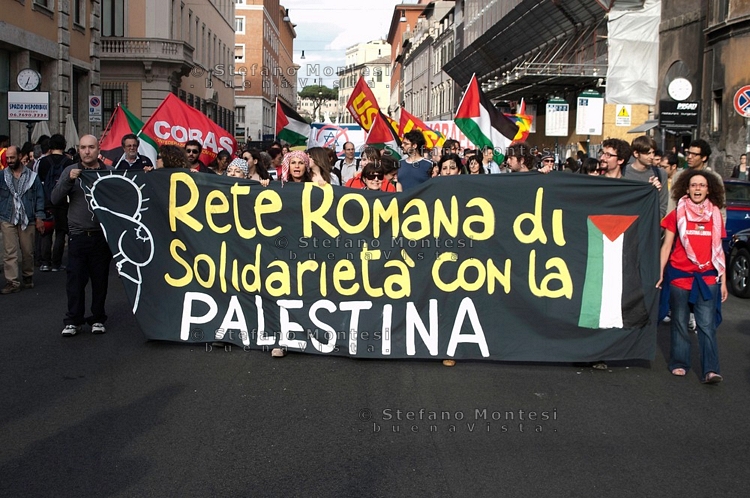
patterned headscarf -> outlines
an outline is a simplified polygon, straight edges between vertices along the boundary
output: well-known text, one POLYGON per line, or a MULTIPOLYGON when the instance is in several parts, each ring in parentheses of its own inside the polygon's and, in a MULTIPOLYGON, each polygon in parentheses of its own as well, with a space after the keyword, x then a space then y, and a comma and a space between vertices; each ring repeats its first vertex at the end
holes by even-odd
POLYGON ((246 161, 240 158, 236 158, 228 165, 227 169, 231 166, 239 167, 243 172, 247 177, 247 175, 249 170, 248 165, 246 161))
POLYGON ((288 178, 290 162, 292 158, 300 158, 304 162, 306 170, 310 168, 310 161, 309 157, 305 152, 301 151, 291 151, 285 155, 282 161, 282 182, 287 182, 288 178))

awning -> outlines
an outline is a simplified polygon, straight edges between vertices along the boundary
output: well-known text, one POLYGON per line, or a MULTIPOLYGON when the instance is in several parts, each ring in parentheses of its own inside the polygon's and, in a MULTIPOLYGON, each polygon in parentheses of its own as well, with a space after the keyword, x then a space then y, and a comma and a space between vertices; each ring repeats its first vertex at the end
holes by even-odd
POLYGON ((659 120, 647 120, 646 122, 628 131, 629 134, 634 133, 644 133, 650 130, 659 126, 659 120))
POLYGON ((582 31, 603 21, 605 14, 604 8, 595 0, 523 0, 482 35, 448 62, 443 68, 459 86, 466 86, 474 73, 480 78, 496 70, 514 63, 513 62, 548 42, 576 36, 582 31))

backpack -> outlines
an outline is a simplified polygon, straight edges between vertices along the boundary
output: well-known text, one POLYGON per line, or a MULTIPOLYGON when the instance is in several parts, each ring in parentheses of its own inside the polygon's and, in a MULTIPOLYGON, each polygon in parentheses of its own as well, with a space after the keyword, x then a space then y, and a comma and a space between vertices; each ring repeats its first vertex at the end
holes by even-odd
MULTIPOLYGON (((337 160, 334 164, 332 168, 331 173, 337 177, 339 181, 339 185, 344 185, 344 182, 342 180, 342 169, 344 162, 344 158, 342 158, 337 160)), ((355 173, 360 170, 360 159, 355 159, 355 173)))
POLYGON ((64 154, 55 163, 52 155, 48 156, 52 163, 43 181, 43 185, 45 198, 45 207, 47 208, 53 206, 51 199, 51 194, 57 184, 58 183, 62 173, 66 167, 73 163, 64 154))

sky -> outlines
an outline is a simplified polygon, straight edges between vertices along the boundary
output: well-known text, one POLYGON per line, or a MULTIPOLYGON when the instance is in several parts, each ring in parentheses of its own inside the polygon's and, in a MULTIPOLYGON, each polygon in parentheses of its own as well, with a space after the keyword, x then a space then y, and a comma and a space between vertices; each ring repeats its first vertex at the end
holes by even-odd
POLYGON ((317 83, 317 78, 322 76, 324 85, 331 87, 336 78, 335 72, 338 67, 345 66, 345 49, 356 44, 387 37, 394 6, 403 3, 417 3, 416 1, 372 0, 361 1, 341 0, 282 0, 281 4, 288 9, 290 18, 295 27, 297 37, 294 42, 294 62, 301 66, 298 76, 298 87, 317 83), (301 51, 305 50, 305 59, 301 60, 301 51), (327 67, 329 76, 323 74, 327 67), (319 76, 314 74, 315 69, 319 71, 319 76))

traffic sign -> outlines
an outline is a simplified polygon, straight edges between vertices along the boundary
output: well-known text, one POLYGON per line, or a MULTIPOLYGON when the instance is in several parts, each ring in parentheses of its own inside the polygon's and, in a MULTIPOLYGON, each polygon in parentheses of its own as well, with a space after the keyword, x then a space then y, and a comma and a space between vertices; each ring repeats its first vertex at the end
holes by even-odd
POLYGON ((100 96, 89 96, 89 122, 94 123, 102 123, 102 104, 100 96))
POLYGON ((750 118, 750 85, 745 85, 738 90, 734 97, 733 102, 735 111, 742 116, 746 118, 750 118))

